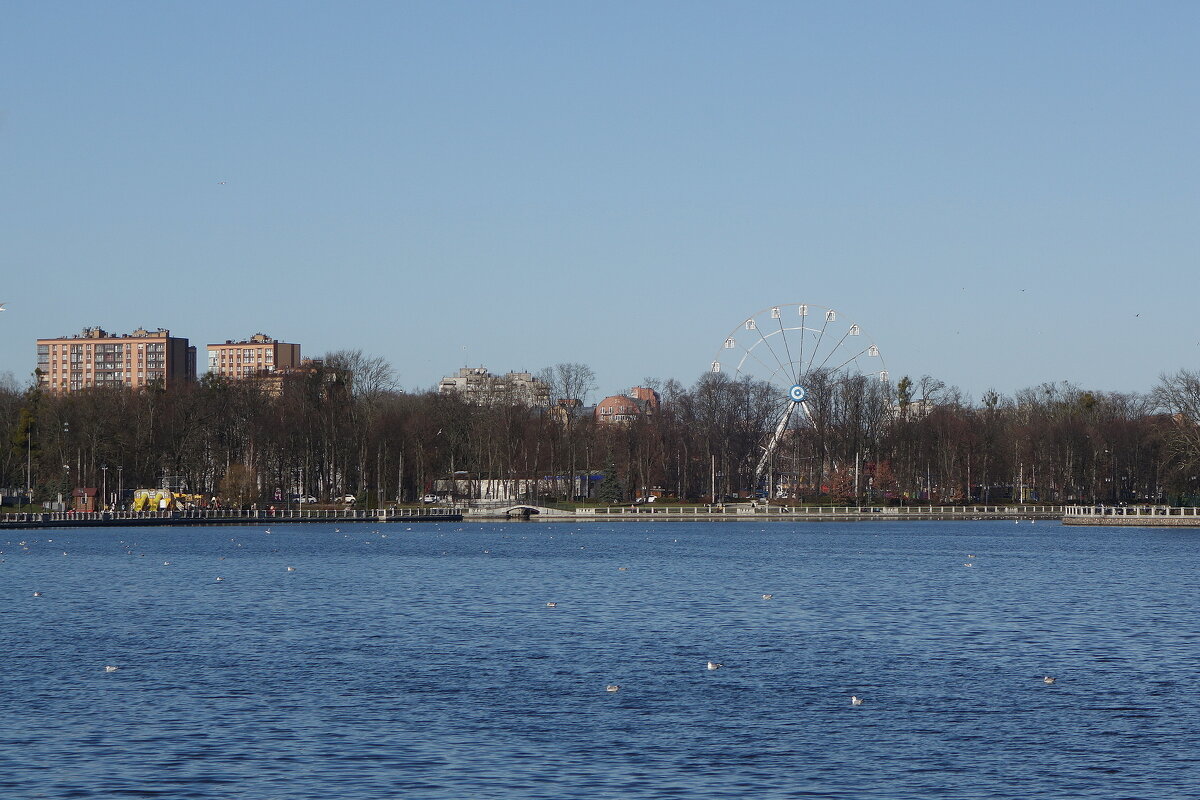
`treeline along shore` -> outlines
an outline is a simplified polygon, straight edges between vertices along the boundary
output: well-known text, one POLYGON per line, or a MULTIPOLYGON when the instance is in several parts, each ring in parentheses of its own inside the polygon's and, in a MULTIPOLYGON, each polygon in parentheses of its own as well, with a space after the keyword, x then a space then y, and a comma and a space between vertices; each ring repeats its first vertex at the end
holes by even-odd
POLYGON ((581 365, 559 365, 544 372, 552 388, 549 404, 531 405, 515 397, 472 403, 455 394, 398 392, 376 360, 371 375, 344 367, 299 375, 274 383, 206 377, 194 383, 142 389, 96 388, 59 395, 12 384, 0 387, 0 486, 33 486, 35 501, 49 500, 76 487, 104 487, 110 499, 134 487, 178 486, 235 507, 287 502, 297 495, 325 502, 351 495, 366 508, 419 500, 434 490, 459 501, 497 496, 538 502, 629 502, 650 497, 707 503, 764 494, 789 504, 1133 503, 1192 503, 1200 494, 1200 375, 1182 370, 1142 393, 1103 392, 1055 382, 1006 395, 990 390, 977 400, 931 377, 887 383, 863 379, 807 388, 811 419, 785 432, 764 480, 755 483, 755 466, 779 417, 779 387, 708 373, 689 386, 675 380, 645 381, 662 399, 651 412, 608 425, 585 409, 591 372, 581 365))

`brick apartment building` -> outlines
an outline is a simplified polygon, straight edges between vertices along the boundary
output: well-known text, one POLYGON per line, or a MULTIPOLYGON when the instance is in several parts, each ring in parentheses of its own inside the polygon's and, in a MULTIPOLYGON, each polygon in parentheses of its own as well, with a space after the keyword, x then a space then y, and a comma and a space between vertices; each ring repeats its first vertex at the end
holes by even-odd
POLYGON ((618 395, 606 397, 595 407, 594 414, 596 421, 602 424, 619 424, 630 423, 643 416, 652 416, 658 413, 660 402, 659 394, 655 390, 645 387, 633 387, 628 395, 618 395))
POLYGON ((228 340, 222 344, 208 344, 208 373, 234 379, 250 378, 267 373, 298 368, 301 364, 300 345, 280 342, 260 332, 248 339, 236 342, 228 340))
POLYGON ((153 330, 140 329, 128 334, 111 334, 98 327, 92 327, 75 336, 37 340, 37 373, 39 385, 45 390, 55 393, 64 393, 99 387, 142 388, 157 381, 167 386, 196 379, 196 349, 186 338, 172 337, 167 329, 153 330))

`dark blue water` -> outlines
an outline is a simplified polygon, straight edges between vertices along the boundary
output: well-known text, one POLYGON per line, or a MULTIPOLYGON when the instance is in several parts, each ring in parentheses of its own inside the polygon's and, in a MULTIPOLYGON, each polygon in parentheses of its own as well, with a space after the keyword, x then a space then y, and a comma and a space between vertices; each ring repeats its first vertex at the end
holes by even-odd
POLYGON ((1200 708, 1195 691, 1200 654, 1199 531, 1072 529, 1049 523, 903 523, 839 524, 641 523, 374 526, 174 529, 25 531, 0 536, 0 793, 3 798, 694 798, 1181 798, 1200 794, 1200 708))

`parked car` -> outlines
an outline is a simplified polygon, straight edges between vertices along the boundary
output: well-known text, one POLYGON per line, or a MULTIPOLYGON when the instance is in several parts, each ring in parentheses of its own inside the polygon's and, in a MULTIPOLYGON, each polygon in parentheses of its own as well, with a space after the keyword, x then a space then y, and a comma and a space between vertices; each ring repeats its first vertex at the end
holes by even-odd
POLYGON ((432 494, 426 494, 421 498, 421 502, 429 504, 439 502, 440 498, 436 495, 432 494))
POLYGON ((303 503, 314 503, 318 502, 316 496, 307 495, 296 497, 298 502, 303 503))
POLYGON ((350 493, 345 495, 336 497, 335 499, 337 502, 352 503, 357 502, 356 497, 350 493))

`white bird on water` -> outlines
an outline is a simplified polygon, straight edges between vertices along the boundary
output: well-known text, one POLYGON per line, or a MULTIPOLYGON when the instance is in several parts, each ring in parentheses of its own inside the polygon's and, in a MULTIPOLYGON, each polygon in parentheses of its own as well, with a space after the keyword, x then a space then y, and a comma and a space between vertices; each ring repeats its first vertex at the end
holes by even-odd
POLYGON ((5 305, 6 307, 6 303, 0 303, 0 312, 4 311, 6 310, 5 305))
POLYGON ((863 705, 864 699, 857 696, 851 696, 851 706, 859 706, 863 705))
POLYGON ((613 684, 605 687, 607 692, 614 693, 620 690, 620 686, 613 684))
POLYGON ((773 599, 773 594, 763 594, 762 597, 763 600, 769 600, 773 599))
POLYGON ((557 602, 550 601, 552 602, 546 602, 546 607, 549 608, 556 608, 557 606, 557 602))
POLYGON ((723 664, 710 661, 707 662, 706 668, 710 671, 714 671, 724 666, 723 664))
POLYGON ((110 673, 118 671, 120 667, 113 665, 108 665, 104 667, 105 673, 110 673))
POLYGON ((1048 685, 1054 684, 1056 682, 1056 678, 1050 676, 1046 676, 1043 678, 1043 682, 1048 685))
POLYGON ((293 566, 287 566, 285 571, 292 572, 296 571, 296 568, 293 566))

